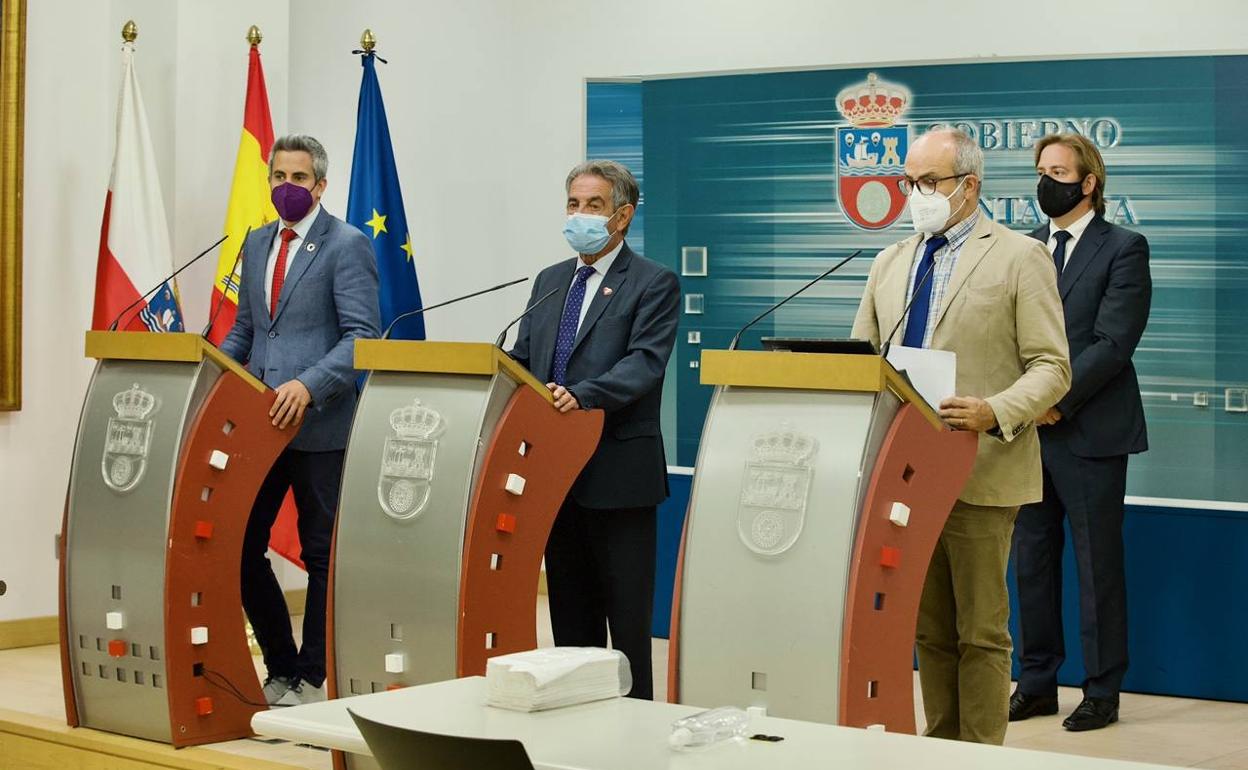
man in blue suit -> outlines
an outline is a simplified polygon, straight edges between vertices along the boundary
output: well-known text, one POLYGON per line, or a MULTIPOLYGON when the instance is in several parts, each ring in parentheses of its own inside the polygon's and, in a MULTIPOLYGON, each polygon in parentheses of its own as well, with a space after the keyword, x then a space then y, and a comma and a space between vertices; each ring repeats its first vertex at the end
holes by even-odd
POLYGON ((629 659, 632 677, 631 697, 651 699, 653 690, 650 631, 655 577, 656 505, 669 495, 660 419, 663 378, 677 330, 680 292, 674 272, 632 251, 624 241, 639 199, 639 188, 629 169, 613 161, 588 161, 573 168, 566 181, 568 219, 563 234, 578 255, 542 270, 534 284, 530 304, 553 290, 557 292, 522 320, 512 356, 548 385, 561 412, 579 408, 605 410, 605 420, 600 443, 561 507, 546 547, 546 569, 554 640, 557 645, 606 647, 608 627, 612 644, 629 659))
POLYGON ((277 392, 270 414, 275 427, 298 431, 265 480, 253 506, 244 539, 241 582, 243 604, 263 653, 267 672, 264 693, 269 704, 292 705, 322 699, 325 675, 325 621, 328 565, 345 448, 356 402, 356 372, 353 366, 353 340, 379 337, 378 273, 372 245, 364 233, 321 209, 319 202, 325 188, 328 159, 323 146, 310 136, 292 135, 276 140, 269 161, 271 195, 280 220, 253 231, 244 243, 237 321, 220 347, 277 392), (284 596, 266 556, 270 532, 287 491, 292 489, 298 510, 298 531, 308 582, 302 648, 296 651, 284 596))
POLYGON ((1081 633, 1085 668, 1084 699, 1063 724, 1071 732, 1102 728, 1118 720, 1119 691, 1128 665, 1126 599, 1122 531, 1128 454, 1147 450, 1146 426, 1138 381, 1131 359, 1148 320, 1151 297, 1148 243, 1143 236, 1105 221, 1105 166, 1095 144, 1079 134, 1046 135, 1035 147, 1039 204, 1052 221, 1030 234, 1047 245, 1054 258, 1072 364, 1072 386, 1065 397, 1039 417, 1044 489, 1042 502, 1021 507, 1013 534, 1020 603, 1020 678, 1010 702, 1010 721, 1057 713, 1057 673, 1065 657, 1061 612, 1061 564, 1064 542, 1063 517, 1069 521, 1079 577, 1081 633))

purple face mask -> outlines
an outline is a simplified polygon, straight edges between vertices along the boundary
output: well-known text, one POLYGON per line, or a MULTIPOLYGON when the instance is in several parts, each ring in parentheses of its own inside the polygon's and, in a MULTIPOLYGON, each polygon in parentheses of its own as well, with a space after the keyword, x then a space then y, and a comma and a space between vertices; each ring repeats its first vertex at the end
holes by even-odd
POLYGON ((310 191, 303 187, 287 182, 272 189, 271 194, 272 202, 277 212, 283 221, 291 223, 301 221, 312 207, 314 202, 310 191))

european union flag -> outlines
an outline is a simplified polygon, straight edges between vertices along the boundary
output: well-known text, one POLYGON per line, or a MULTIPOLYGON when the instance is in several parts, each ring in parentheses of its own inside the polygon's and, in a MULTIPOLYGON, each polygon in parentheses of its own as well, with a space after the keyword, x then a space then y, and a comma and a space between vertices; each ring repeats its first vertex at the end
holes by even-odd
MULTIPOLYGON (((363 72, 357 114, 357 129, 347 209, 347 221, 359 228, 372 239, 379 271, 381 323, 383 331, 398 315, 422 306, 409 230, 407 225, 383 100, 375 68, 375 53, 369 52, 361 57, 363 72)), ((425 339, 425 330, 422 314, 399 322, 391 334, 394 339, 425 339)))

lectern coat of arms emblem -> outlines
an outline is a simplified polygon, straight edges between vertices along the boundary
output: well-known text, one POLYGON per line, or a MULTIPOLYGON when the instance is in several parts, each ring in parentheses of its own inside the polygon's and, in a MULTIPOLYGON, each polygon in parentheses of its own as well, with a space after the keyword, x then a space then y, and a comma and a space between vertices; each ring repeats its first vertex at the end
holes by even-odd
POLYGON ((109 418, 101 466, 104 483, 114 492, 127 493, 138 485, 145 472, 152 433, 153 415, 158 406, 157 397, 141 389, 136 382, 130 389, 117 393, 111 401, 117 416, 109 418))
POLYGON ((414 518, 422 512, 428 503, 434 472, 438 439, 445 428, 445 421, 436 410, 414 399, 412 404, 398 408, 391 412, 389 420, 395 435, 385 439, 378 486, 378 498, 383 511, 392 518, 402 520, 414 518))
POLYGON ((803 527, 810 485, 813 475, 812 461, 818 449, 817 440, 783 425, 780 430, 754 437, 747 460, 737 520, 738 534, 746 547, 758 554, 772 556, 783 553, 797 541, 803 527))

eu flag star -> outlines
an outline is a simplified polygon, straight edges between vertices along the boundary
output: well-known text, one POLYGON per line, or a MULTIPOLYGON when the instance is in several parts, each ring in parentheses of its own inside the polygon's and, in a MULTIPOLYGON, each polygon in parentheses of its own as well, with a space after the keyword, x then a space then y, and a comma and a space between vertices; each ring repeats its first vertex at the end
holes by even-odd
POLYGON ((407 254, 407 261, 411 262, 414 256, 410 238, 410 234, 408 232, 405 243, 400 247, 407 254))
POLYGON ((366 225, 372 227, 374 240, 381 233, 387 232, 385 225, 386 216, 380 214, 375 208, 372 209, 373 215, 372 219, 366 222, 366 225))

